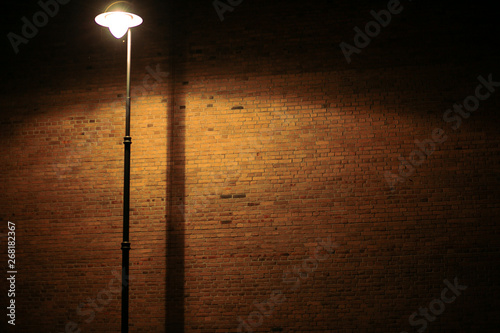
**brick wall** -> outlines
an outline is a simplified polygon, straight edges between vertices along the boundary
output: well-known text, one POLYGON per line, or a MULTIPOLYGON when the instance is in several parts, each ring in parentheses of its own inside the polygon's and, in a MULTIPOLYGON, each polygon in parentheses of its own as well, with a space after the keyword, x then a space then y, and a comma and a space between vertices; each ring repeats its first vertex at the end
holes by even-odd
MULTIPOLYGON (((497 332, 499 301, 499 177, 498 94, 500 75, 495 40, 498 30, 491 8, 471 2, 396 2, 264 1, 237 1, 219 16, 211 0, 174 3, 139 2, 137 8, 145 23, 133 31, 132 118, 130 332, 417 332, 497 332), (360 47, 355 44, 356 27, 362 29, 389 5, 391 20, 360 47), (357 48, 348 62, 339 45, 343 42, 357 48)), ((1 320, 1 332, 118 332, 120 328, 120 276, 121 262, 125 61, 125 45, 92 21, 106 4, 96 1, 68 2, 16 55, 6 37, 4 41, 0 131, 0 191, 0 233, 7 233, 7 221, 16 222, 16 328, 1 320)), ((4 31, 20 33, 23 15, 29 17, 41 8, 35 3, 13 9, 4 31)), ((6 268, 0 285, 2 308, 8 306, 6 268)), ((7 264, 6 238, 0 238, 0 257, 7 264)))

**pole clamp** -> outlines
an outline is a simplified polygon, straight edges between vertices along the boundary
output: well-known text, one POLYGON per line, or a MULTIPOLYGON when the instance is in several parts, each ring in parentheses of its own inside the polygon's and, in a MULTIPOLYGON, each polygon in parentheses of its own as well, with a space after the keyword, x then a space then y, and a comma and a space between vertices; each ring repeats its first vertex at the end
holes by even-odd
POLYGON ((131 248, 131 243, 129 242, 122 242, 121 245, 121 249, 125 251, 129 251, 131 248))

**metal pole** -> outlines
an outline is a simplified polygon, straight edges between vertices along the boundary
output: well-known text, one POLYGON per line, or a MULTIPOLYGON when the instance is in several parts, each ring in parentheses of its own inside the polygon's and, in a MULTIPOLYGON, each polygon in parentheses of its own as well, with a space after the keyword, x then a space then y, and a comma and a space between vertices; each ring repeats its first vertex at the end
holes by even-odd
POLYGON ((123 218, 123 242, 121 243, 122 255, 122 312, 121 333, 128 333, 129 292, 129 253, 130 249, 129 234, 129 220, 130 184, 130 160, 131 152, 130 150, 132 141, 130 135, 130 74, 131 52, 131 30, 129 28, 127 38, 127 86, 126 109, 126 131, 123 143, 124 143, 125 153, 124 167, 123 218))

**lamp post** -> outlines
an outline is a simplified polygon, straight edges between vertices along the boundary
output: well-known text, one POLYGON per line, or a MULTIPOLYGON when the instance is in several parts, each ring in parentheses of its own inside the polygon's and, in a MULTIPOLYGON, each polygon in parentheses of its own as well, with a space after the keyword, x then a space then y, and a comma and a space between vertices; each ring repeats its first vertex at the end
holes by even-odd
POLYGON ((122 255, 122 298, 121 321, 121 333, 128 333, 129 292, 129 253, 130 249, 129 234, 130 174, 130 155, 131 157, 130 147, 132 143, 130 133, 130 108, 131 104, 130 95, 130 74, 131 52, 131 28, 140 25, 143 21, 141 17, 131 13, 120 11, 107 11, 95 17, 95 22, 104 27, 108 27, 111 33, 118 39, 122 37, 128 32, 127 37, 127 56, 126 101, 126 126, 124 140, 124 148, 125 152, 124 159, 124 181, 123 204, 123 242, 121 243, 122 255))

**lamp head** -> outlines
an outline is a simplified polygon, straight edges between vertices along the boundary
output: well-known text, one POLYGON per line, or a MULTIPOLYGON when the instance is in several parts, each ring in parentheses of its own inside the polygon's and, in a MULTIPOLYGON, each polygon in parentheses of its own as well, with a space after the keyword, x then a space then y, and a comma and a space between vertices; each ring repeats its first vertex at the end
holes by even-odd
POLYGON ((105 12, 95 17, 96 23, 102 26, 108 27, 113 36, 118 39, 122 37, 127 33, 128 29, 140 25, 144 20, 138 15, 127 12, 128 6, 124 7, 121 3, 129 4, 125 1, 117 1, 106 8, 105 12))

